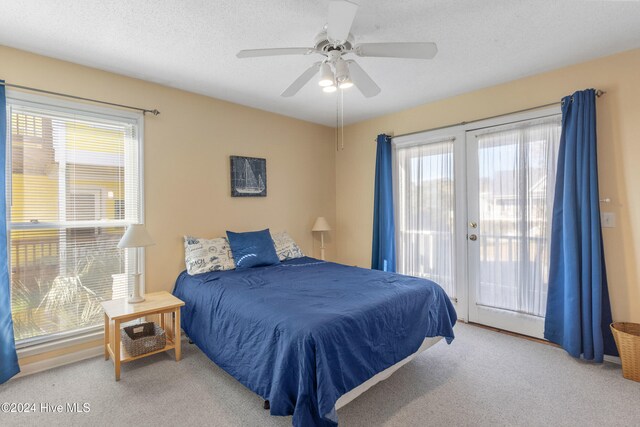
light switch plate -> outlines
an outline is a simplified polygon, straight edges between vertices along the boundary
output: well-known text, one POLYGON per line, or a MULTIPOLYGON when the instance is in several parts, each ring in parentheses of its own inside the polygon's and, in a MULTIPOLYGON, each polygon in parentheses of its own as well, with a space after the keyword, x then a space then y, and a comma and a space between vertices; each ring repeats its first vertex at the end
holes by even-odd
POLYGON ((611 212, 601 212, 601 226, 604 228, 614 228, 616 225, 616 218, 615 213, 611 212))

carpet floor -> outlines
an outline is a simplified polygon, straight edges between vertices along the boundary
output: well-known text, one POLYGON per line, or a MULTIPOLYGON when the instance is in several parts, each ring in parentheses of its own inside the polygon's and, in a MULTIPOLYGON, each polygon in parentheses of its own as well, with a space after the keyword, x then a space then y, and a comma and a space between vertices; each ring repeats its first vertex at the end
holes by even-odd
MULTIPOLYGON (((623 379, 620 366, 608 363, 597 365, 575 360, 560 349, 470 325, 458 324, 455 328, 457 339, 449 346, 441 341, 395 373, 391 378, 377 385, 338 412, 341 426, 438 426, 445 425, 468 426, 640 426, 640 383, 623 379)), ((116 383, 113 378, 113 365, 99 357, 13 380, 0 387, 0 402, 37 403, 37 412, 24 414, 0 413, 0 425, 92 426, 157 425, 232 426, 291 426, 291 417, 272 417, 262 407, 262 400, 211 362, 193 345, 183 343, 183 360, 178 364, 172 359, 173 353, 159 354, 123 365, 121 381, 116 383), (83 413, 40 413, 40 403, 61 404, 89 402, 90 411, 83 413)))

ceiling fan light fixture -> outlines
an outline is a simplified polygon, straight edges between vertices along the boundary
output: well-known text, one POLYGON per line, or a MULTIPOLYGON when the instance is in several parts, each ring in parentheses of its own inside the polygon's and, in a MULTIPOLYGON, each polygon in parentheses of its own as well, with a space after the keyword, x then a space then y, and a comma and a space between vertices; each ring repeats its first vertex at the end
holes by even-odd
POLYGON ((349 69, 347 64, 344 60, 340 58, 335 63, 335 68, 336 72, 335 75, 336 81, 340 83, 341 82, 349 79, 349 69))
POLYGON ((242 58, 270 57, 288 55, 322 55, 324 58, 316 62, 308 68, 281 93, 281 97, 291 97, 295 95, 312 80, 315 80, 324 91, 329 93, 355 86, 367 99, 377 95, 382 91, 369 75, 352 59, 346 60, 342 58, 349 53, 361 57, 431 59, 437 54, 438 50, 436 43, 426 42, 384 42, 355 44, 355 39, 351 32, 359 6, 351 0, 330 0, 327 23, 319 34, 315 36, 313 47, 299 47, 256 49, 240 50, 236 56, 242 58))
POLYGON ((323 62, 320 68, 320 78, 318 84, 323 87, 327 87, 333 85, 334 85, 334 75, 329 64, 327 62, 323 62))
POLYGON ((347 78, 339 83, 338 86, 341 89, 346 89, 350 88, 354 85, 350 78, 348 76, 347 78))

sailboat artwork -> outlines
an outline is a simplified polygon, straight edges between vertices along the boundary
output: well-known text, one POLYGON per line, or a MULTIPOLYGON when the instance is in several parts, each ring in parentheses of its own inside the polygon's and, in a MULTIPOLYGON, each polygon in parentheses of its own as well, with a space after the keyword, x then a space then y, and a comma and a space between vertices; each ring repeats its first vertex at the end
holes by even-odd
POLYGON ((243 194, 260 194, 265 190, 265 186, 261 175, 258 175, 258 180, 256 177, 250 164, 248 160, 245 159, 243 164, 241 168, 240 179, 235 189, 238 193, 243 194))
POLYGON ((267 195, 266 182, 266 159, 235 156, 230 156, 231 168, 231 197, 264 197, 267 195))

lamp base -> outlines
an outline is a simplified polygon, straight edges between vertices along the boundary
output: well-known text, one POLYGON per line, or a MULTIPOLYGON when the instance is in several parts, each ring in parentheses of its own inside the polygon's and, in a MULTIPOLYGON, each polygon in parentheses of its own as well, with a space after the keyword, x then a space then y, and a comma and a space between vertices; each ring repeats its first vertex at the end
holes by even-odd
POLYGON ((324 231, 322 231, 320 232, 321 236, 321 240, 320 255, 321 260, 325 261, 325 252, 324 235, 324 231))
POLYGON ((141 274, 138 273, 133 274, 134 278, 133 283, 133 288, 132 292, 127 300, 128 304, 134 304, 139 303, 145 301, 145 298, 141 295, 140 288, 140 278, 141 274))

